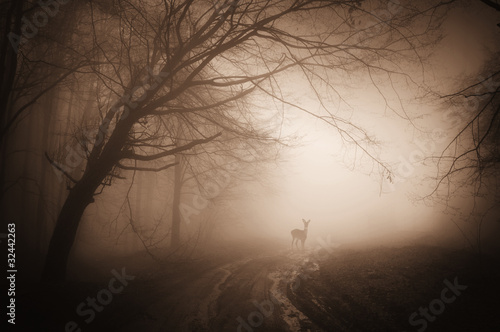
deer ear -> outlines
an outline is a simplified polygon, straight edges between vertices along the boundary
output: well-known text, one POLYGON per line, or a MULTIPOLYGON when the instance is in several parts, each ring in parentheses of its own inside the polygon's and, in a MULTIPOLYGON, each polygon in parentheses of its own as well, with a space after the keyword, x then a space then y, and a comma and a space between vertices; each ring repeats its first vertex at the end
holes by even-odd
POLYGON ((302 219, 303 222, 306 222, 305 219, 302 219))

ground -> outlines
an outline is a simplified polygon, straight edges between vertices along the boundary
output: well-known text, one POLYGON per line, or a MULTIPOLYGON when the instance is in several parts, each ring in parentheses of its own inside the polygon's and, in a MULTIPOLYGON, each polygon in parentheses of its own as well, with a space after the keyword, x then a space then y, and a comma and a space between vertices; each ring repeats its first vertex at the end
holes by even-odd
POLYGON ((304 251, 293 251, 284 245, 263 242, 252 245, 228 245, 197 259, 172 261, 147 268, 136 266, 137 258, 114 261, 114 274, 109 267, 106 273, 96 273, 95 282, 73 281, 52 288, 39 285, 19 296, 17 324, 19 331, 100 331, 381 331, 500 331, 500 262, 491 256, 479 256, 466 251, 417 244, 393 246, 373 245, 367 246, 345 245, 322 248, 308 248, 304 251), (97 298, 94 309, 91 304, 92 298, 97 298))

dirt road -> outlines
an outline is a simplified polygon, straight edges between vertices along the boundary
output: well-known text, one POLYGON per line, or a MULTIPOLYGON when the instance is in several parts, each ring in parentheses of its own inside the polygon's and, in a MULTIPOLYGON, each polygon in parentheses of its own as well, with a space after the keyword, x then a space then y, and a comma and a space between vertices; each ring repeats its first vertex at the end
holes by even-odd
POLYGON ((360 331, 382 331, 387 332, 416 331, 425 326, 425 331, 500 331, 500 321, 498 317, 500 286, 499 260, 493 257, 480 259, 468 253, 436 247, 420 246, 357 248, 343 248, 322 254, 317 249, 301 252, 282 247, 259 246, 237 253, 234 245, 227 250, 210 258, 165 264, 154 270, 150 268, 134 271, 131 267, 140 260, 130 258, 125 262, 113 261, 114 266, 127 266, 128 273, 136 277, 109 301, 105 291, 109 286, 108 276, 94 283, 84 282, 69 283, 58 289, 42 289, 19 299, 28 307, 20 306, 19 331, 123 331, 127 332, 172 331, 238 331, 242 332, 265 331, 360 331), (95 298, 106 304, 96 307, 93 319, 78 312, 78 306, 95 298), (68 329, 68 322, 74 322, 79 329, 68 329), (444 293, 448 295, 442 303, 438 299, 444 293), (423 312, 428 306, 434 315, 423 312), (451 298, 447 287, 457 295, 451 298))
POLYGON ((204 264, 179 269, 175 272, 131 287, 129 292, 123 295, 123 301, 134 305, 127 307, 123 306, 122 310, 116 309, 92 323, 88 330, 147 331, 322 331, 291 303, 286 294, 297 290, 304 281, 319 267, 312 262, 307 254, 284 251, 271 255, 261 255, 257 257, 248 257, 221 265, 204 264))

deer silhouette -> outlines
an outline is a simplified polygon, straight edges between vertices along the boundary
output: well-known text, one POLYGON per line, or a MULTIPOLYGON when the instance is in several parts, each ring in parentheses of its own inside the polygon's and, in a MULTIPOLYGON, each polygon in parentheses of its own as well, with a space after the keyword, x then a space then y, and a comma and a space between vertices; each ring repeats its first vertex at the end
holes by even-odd
POLYGON ((308 227, 309 222, 310 224, 310 220, 306 221, 305 219, 301 219, 304 225, 304 229, 303 230, 297 229, 295 229, 291 231, 292 239, 292 251, 294 242, 294 240, 297 248, 298 250, 298 242, 300 239, 302 247, 302 250, 304 250, 304 244, 307 237, 308 227))

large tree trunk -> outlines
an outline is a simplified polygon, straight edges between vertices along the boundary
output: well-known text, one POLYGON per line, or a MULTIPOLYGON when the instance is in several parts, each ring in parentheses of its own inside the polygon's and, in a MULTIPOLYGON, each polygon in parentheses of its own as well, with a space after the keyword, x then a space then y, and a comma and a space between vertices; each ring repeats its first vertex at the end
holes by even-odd
POLYGON ((105 178, 121 158, 121 151, 126 141, 128 133, 137 118, 130 116, 124 121, 120 121, 102 150, 102 153, 87 161, 87 168, 83 176, 74 186, 69 193, 59 215, 49 246, 42 276, 42 281, 47 282, 60 282, 65 280, 67 263, 69 255, 75 239, 80 220, 86 207, 93 202, 93 196, 96 190, 102 183, 105 178))
POLYGON ((80 220, 87 206, 93 202, 93 194, 101 181, 90 181, 90 179, 84 177, 81 181, 72 188, 61 210, 49 245, 42 277, 42 281, 47 282, 60 282, 65 280, 66 274, 66 269, 69 255, 75 239, 80 220))

